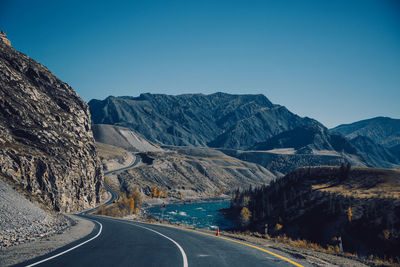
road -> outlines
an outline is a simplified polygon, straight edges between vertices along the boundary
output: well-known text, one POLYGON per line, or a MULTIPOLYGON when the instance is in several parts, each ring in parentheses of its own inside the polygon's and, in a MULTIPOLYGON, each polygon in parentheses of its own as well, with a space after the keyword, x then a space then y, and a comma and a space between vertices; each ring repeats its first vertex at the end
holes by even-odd
MULTIPOLYGON (((158 225, 121 220, 102 216, 89 215, 85 213, 78 216, 94 221, 96 225, 91 234, 49 254, 25 262, 15 266, 127 266, 181 266, 185 267, 206 266, 227 266, 231 267, 240 266, 249 266, 253 267, 260 266, 303 266, 288 259, 278 257, 252 247, 219 237, 194 231, 175 228, 158 225)), ((108 188, 112 194, 111 203, 115 197, 115 192, 108 188)), ((131 167, 136 165, 138 160, 131 167)))

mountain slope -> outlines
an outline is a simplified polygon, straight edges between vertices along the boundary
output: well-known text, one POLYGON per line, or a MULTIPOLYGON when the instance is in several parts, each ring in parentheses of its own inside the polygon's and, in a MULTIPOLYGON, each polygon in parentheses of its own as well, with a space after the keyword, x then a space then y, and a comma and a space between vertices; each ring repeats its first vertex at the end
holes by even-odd
POLYGON ((378 117, 370 119, 355 122, 350 124, 346 124, 340 125, 330 130, 333 132, 341 134, 350 139, 352 139, 358 136, 364 136, 370 139, 374 142, 383 146, 387 148, 393 148, 400 145, 400 119, 394 119, 386 117, 378 117))
POLYGON ((138 97, 109 97, 103 101, 97 100, 91 100, 89 104, 94 124, 111 124, 130 128, 142 134, 150 141, 170 145, 189 145, 246 149, 279 133, 303 124, 309 124, 310 119, 303 119, 292 113, 282 106, 274 105, 263 95, 232 95, 221 93, 208 95, 197 94, 172 96, 164 95, 142 94, 138 97))
POLYGON ((376 144, 372 140, 367 137, 362 136, 358 136, 350 140, 350 143, 355 147, 362 153, 364 158, 374 166, 378 166, 386 168, 400 168, 400 157, 387 148, 381 145, 376 144))
POLYGON ((86 103, 82 101, 69 85, 56 78, 48 69, 21 53, 16 51, 6 43, 0 41, 0 178, 9 183, 30 198, 35 200, 56 211, 71 212, 94 206, 100 200, 102 188, 103 176, 100 162, 98 158, 91 129, 89 109, 86 103))
MULTIPOLYGON (((203 146, 222 149, 251 150, 293 149, 300 156, 294 157, 285 155, 284 158, 296 161, 289 162, 288 166, 300 167, 301 162, 313 165, 323 163, 339 163, 345 161, 349 161, 358 166, 372 166, 383 167, 389 165, 376 158, 372 164, 346 139, 340 135, 332 133, 319 122, 309 118, 302 118, 292 113, 283 106, 272 104, 264 95, 233 95, 222 93, 217 93, 209 95, 196 94, 172 96, 146 93, 136 97, 109 97, 104 100, 91 100, 89 104, 94 124, 102 124, 103 129, 108 124, 116 126, 123 126, 141 134, 152 142, 160 144, 184 146, 203 146), (309 155, 306 161, 301 160, 301 155, 309 155)), ((275 172, 287 172, 288 168, 279 163, 273 162, 275 172)), ((282 160, 268 155, 262 159, 263 167, 272 165, 264 160, 282 160)), ((110 141, 102 140, 97 141, 117 145, 114 138, 108 138, 110 141)), ((238 155, 236 152, 229 155, 238 155)), ((272 156, 277 155, 276 150, 272 156)), ((122 139, 120 143, 126 143, 122 139)))
POLYGON ((128 150, 137 152, 138 151, 162 151, 162 148, 146 139, 140 134, 128 128, 120 127, 111 125, 103 124, 94 124, 92 127, 95 140, 102 143, 123 148, 128 150))

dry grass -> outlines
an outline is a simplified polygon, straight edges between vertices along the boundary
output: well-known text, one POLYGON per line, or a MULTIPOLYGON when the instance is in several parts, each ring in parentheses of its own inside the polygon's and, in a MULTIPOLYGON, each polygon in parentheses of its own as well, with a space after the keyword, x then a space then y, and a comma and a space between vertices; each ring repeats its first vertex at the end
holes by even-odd
POLYGON ((306 249, 310 249, 319 252, 339 256, 345 257, 363 262, 368 265, 373 266, 387 266, 400 267, 400 260, 392 257, 383 259, 373 255, 371 255, 367 258, 360 258, 357 254, 346 252, 340 252, 340 249, 338 245, 327 245, 327 247, 324 247, 319 244, 303 239, 296 239, 294 240, 284 234, 274 237, 272 237, 267 234, 263 234, 256 232, 245 231, 247 232, 231 232, 236 236, 247 236, 265 239, 285 244, 295 248, 306 249))
POLYGON ((363 168, 352 168, 352 170, 349 178, 342 183, 338 184, 334 181, 327 183, 316 184, 312 185, 312 189, 348 196, 348 197, 365 198, 387 198, 400 199, 400 171, 398 170, 363 168))

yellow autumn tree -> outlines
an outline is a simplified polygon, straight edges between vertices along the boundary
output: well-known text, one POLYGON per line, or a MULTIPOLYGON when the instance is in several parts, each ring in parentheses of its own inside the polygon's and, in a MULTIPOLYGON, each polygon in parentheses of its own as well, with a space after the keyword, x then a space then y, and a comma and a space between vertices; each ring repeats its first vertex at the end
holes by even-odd
POLYGON ((162 196, 162 192, 161 188, 157 188, 157 198, 161 198, 162 196))
POLYGON ((131 196, 129 199, 129 211, 131 215, 132 213, 133 212, 135 207, 134 203, 136 202, 134 200, 131 196))
POLYGON ((125 216, 126 214, 126 210, 124 207, 121 211, 122 216, 125 216))
POLYGON ((353 216, 351 208, 351 206, 349 206, 348 209, 347 214, 349 223, 350 221, 351 223, 352 216, 353 216))
POLYGON ((167 198, 168 196, 168 191, 166 187, 163 191, 163 198, 167 198))
POLYGON ((242 224, 247 224, 250 220, 251 214, 250 210, 246 207, 244 207, 241 209, 240 216, 242 224))
POLYGON ((153 198, 158 196, 158 190, 157 186, 153 186, 152 191, 152 196, 153 198))

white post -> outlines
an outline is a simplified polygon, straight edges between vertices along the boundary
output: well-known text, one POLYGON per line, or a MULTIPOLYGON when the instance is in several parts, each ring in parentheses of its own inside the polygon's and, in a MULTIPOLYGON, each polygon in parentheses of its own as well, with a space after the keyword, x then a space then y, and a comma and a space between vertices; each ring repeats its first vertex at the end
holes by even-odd
POLYGON ((342 240, 341 236, 338 237, 339 245, 340 252, 343 252, 342 240))

